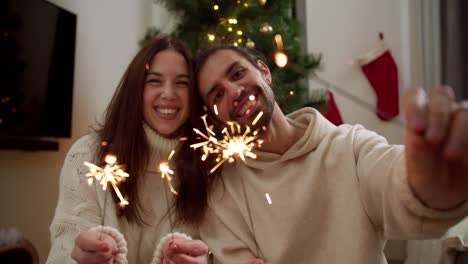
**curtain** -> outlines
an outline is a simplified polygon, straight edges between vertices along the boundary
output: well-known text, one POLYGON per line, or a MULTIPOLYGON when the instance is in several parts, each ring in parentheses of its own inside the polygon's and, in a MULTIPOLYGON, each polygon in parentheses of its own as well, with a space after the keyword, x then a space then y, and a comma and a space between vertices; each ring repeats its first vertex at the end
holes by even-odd
POLYGON ((447 84, 453 87, 455 91, 456 97, 459 100, 463 99, 468 100, 468 14, 468 1, 464 0, 440 0, 441 45, 442 77, 442 83, 447 84))

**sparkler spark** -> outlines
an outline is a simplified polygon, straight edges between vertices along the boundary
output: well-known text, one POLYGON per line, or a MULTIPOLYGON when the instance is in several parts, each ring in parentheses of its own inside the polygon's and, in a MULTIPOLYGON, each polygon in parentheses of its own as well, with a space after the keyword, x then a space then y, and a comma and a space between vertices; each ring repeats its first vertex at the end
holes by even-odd
MULTIPOLYGON (((228 126, 221 131, 221 139, 218 139, 216 134, 207 123, 206 119, 207 115, 201 117, 205 126, 206 134, 195 128, 192 130, 206 141, 204 141, 190 145, 193 149, 202 148, 203 155, 200 159, 205 160, 208 155, 212 154, 217 155, 216 164, 210 171, 211 174, 222 165, 226 161, 232 163, 237 157, 244 161, 246 156, 255 159, 256 155, 253 151, 254 147, 260 147, 264 141, 258 137, 259 130, 252 131, 249 125, 244 128, 237 122, 227 122, 228 126)), ((253 125, 254 125, 263 114, 261 111, 255 119, 253 125)))
POLYGON ((105 158, 106 166, 103 168, 89 162, 84 161, 84 165, 89 168, 90 172, 85 175, 88 177, 88 184, 92 184, 94 179, 102 185, 102 189, 105 191, 107 188, 108 183, 110 183, 118 197, 122 206, 128 205, 129 203, 122 195, 120 191, 117 186, 121 182, 125 180, 130 175, 122 169, 124 165, 118 165, 116 156, 109 154, 107 154, 105 158))
POLYGON ((176 151, 172 150, 168 158, 168 160, 169 161, 160 163, 159 168, 161 172, 161 177, 162 179, 166 178, 168 185, 169 186, 172 193, 176 195, 178 194, 171 182, 172 182, 174 171, 170 168, 169 163, 169 162, 176 151))

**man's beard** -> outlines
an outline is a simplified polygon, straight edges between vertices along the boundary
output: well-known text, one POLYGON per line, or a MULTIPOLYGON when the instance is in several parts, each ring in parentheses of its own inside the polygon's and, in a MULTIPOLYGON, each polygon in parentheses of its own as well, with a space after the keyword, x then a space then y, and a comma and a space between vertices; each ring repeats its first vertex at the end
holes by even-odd
POLYGON ((250 126, 251 130, 264 129, 269 127, 272 117, 275 103, 275 99, 272 92, 268 95, 266 91, 272 91, 270 87, 266 87, 262 88, 261 86, 254 86, 254 87, 244 90, 236 101, 241 101, 251 94, 256 94, 257 103, 260 102, 262 107, 257 108, 254 112, 250 114, 249 121, 243 120, 242 121, 235 117, 235 113, 236 109, 234 107, 230 114, 231 118, 231 121, 235 121, 240 124, 244 126, 250 126), (260 118, 254 124, 254 121, 261 112, 263 112, 260 118))

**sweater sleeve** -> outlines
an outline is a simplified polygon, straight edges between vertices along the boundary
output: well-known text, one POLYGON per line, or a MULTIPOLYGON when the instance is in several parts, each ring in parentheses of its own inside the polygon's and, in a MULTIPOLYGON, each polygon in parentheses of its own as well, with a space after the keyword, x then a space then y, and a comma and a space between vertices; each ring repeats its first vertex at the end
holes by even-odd
POLYGON ((74 241, 79 233, 101 224, 101 211, 96 188, 88 185, 85 175, 87 170, 83 163, 85 161, 92 161, 92 154, 90 153, 89 136, 85 136, 77 141, 71 148, 66 157, 61 171, 59 185, 59 198, 54 217, 50 226, 51 238, 51 249, 46 263, 76 263, 71 258, 71 252, 74 246, 74 241))
POLYGON ((376 227, 382 234, 385 239, 422 239, 439 237, 451 226, 461 220, 467 211, 467 203, 452 210, 443 211, 430 208, 424 205, 413 193, 408 185, 404 150, 404 146, 389 145, 384 138, 359 126, 352 131, 354 138, 354 153, 356 160, 356 173, 358 178, 361 197, 365 210, 376 227))
POLYGON ((189 240, 192 240, 192 238, 184 233, 174 232, 175 233, 170 233, 163 237, 158 244, 155 251, 153 255, 153 260, 152 258, 151 264, 162 264, 164 259, 164 254, 163 250, 167 243, 173 238, 181 238, 189 240))

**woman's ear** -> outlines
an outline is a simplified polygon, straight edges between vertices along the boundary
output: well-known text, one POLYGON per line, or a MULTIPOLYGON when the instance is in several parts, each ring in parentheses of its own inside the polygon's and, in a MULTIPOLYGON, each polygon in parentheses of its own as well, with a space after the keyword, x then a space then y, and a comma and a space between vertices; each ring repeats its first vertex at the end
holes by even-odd
POLYGON ((259 59, 257 62, 260 72, 262 73, 265 78, 265 79, 269 85, 272 83, 272 78, 271 73, 268 66, 267 67, 266 63, 259 59))

